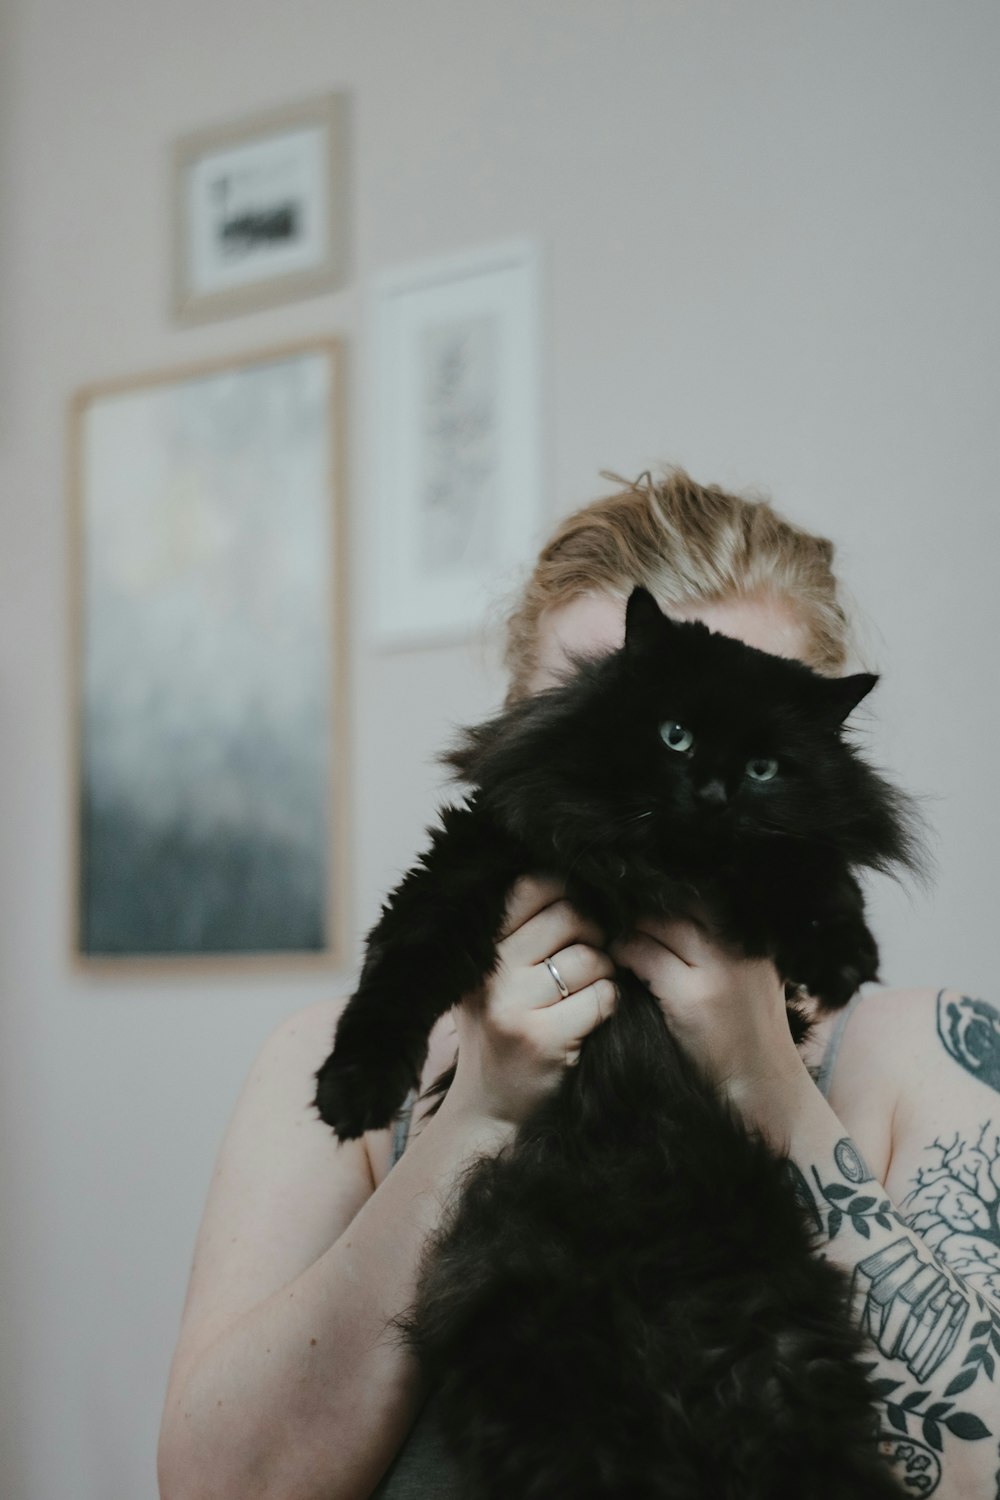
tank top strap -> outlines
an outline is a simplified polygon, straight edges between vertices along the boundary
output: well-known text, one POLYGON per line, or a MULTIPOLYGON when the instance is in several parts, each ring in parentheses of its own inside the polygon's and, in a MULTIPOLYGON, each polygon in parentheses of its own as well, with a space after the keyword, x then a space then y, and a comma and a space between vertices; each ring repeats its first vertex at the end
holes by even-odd
POLYGON ((831 1029, 827 1042, 816 1076, 816 1085, 824 1097, 828 1098, 831 1083, 845 1029, 852 1014, 865 996, 859 991, 852 998, 848 1004, 838 1015, 831 1029))
POLYGON ((406 1147, 411 1125, 413 1110, 417 1097, 417 1089, 411 1089, 407 1095, 402 1107, 393 1124, 391 1148, 390 1170, 398 1161, 406 1147))

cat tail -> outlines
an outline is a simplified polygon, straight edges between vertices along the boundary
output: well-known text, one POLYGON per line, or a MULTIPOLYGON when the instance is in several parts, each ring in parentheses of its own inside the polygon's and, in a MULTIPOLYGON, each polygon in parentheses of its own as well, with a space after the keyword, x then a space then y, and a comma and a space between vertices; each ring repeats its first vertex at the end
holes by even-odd
POLYGON ((444 808, 427 850, 391 894, 368 938, 360 982, 339 1019, 332 1051, 317 1073, 315 1104, 320 1116, 341 1139, 355 1139, 370 1129, 387 1127, 419 1079, 432 1026, 443 1013, 480 987, 494 966, 496 942, 511 885, 525 867, 526 853, 472 797, 461 805, 444 808))

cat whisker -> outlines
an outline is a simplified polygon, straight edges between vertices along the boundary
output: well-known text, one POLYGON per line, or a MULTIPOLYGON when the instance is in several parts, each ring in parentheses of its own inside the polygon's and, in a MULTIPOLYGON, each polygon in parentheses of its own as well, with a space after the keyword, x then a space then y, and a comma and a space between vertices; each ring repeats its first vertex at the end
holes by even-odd
MULTIPOLYGON (((577 851, 574 859, 567 869, 567 875, 573 875, 579 862, 585 858, 595 848, 607 842, 607 830, 603 829, 590 840, 581 846, 577 851)), ((623 831, 627 828, 654 816, 654 810, 648 809, 616 820, 614 825, 615 831, 623 831)))
POLYGON ((837 847, 836 841, 831 838, 827 838, 818 833, 803 834, 783 827, 775 827, 755 822, 752 829, 753 832, 788 840, 804 842, 819 846, 832 847, 837 847))

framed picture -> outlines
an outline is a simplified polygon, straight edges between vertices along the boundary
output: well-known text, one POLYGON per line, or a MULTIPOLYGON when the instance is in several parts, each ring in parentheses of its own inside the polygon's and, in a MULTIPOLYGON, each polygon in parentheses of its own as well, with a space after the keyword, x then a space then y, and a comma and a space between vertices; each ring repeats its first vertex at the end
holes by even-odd
POLYGON ((459 638, 474 632, 515 569, 530 559, 540 536, 542 491, 539 255, 533 243, 518 242, 385 274, 374 283, 372 441, 376 490, 370 550, 375 639, 391 648, 459 638))
POLYGON ((229 362, 92 387, 74 399, 72 517, 76 847, 74 951, 84 961, 294 959, 333 965, 342 959, 346 892, 345 560, 340 501, 342 372, 338 345, 324 340, 229 362))
POLYGON ((179 320, 189 322, 243 312, 278 302, 331 290, 344 278, 346 249, 346 115, 344 95, 331 96, 188 136, 177 143, 174 154, 174 314, 179 320))

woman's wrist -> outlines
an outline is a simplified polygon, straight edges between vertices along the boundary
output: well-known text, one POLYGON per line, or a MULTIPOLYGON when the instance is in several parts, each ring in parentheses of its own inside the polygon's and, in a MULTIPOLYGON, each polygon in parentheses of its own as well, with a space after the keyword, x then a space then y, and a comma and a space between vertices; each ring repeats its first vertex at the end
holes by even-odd
POLYGON ((773 1149, 783 1154, 787 1153, 811 1112, 824 1102, 797 1051, 792 1046, 789 1052, 770 1060, 754 1071, 730 1079, 724 1087, 724 1094, 747 1128, 763 1136, 773 1149))
POLYGON ((428 1122, 428 1127, 438 1122, 436 1128, 453 1134, 462 1139, 471 1154, 496 1154, 513 1136, 517 1127, 514 1122, 491 1112, 481 1100, 471 1098, 452 1088, 445 1096, 439 1109, 428 1122))

